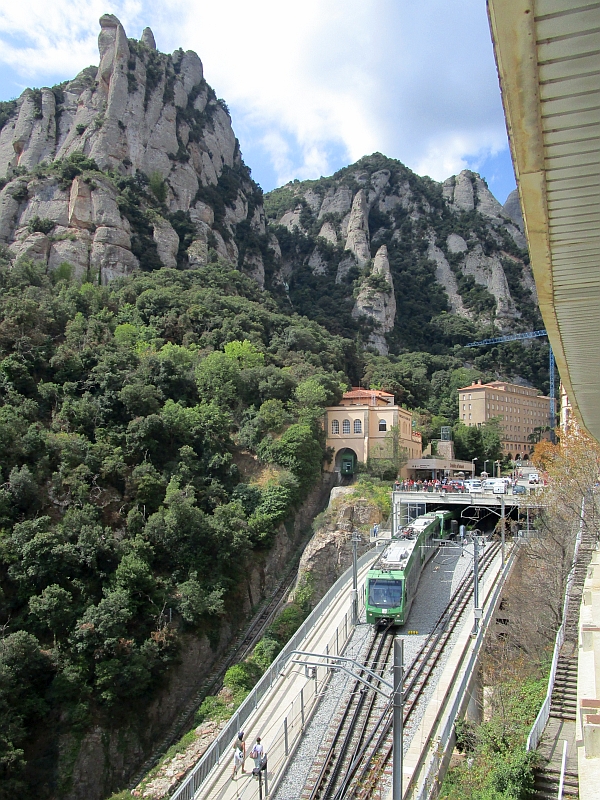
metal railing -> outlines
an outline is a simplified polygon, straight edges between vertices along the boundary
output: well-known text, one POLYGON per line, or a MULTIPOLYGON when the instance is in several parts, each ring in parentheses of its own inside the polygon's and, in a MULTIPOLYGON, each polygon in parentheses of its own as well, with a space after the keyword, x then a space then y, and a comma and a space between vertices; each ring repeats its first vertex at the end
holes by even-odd
POLYGON ((527 750, 536 750, 549 717, 553 690, 561 647, 564 643, 566 618, 571 590, 573 583, 576 563, 583 530, 585 507, 585 499, 582 499, 579 528, 575 542, 572 564, 567 580, 562 613, 562 622, 557 632, 546 696, 529 734, 526 747, 527 750))
MULTIPOLYGON (((464 495, 478 496, 482 495, 513 496, 512 489, 504 492, 494 492, 493 488, 483 488, 475 490, 470 490, 466 488, 443 486, 419 486, 415 484, 404 488, 394 489, 394 492, 400 494, 433 494, 445 496, 464 495)), ((530 496, 531 494, 535 494, 536 490, 543 490, 544 486, 541 484, 523 486, 526 491, 516 493, 516 495, 530 496)))
MULTIPOLYGON (((443 705, 440 710, 411 777, 403 800, 426 800, 439 777, 440 769, 443 763, 453 733, 455 722, 466 701, 466 692, 474 672, 489 624, 507 579, 513 567, 520 544, 517 540, 503 569, 498 575, 494 592, 487 604, 487 609, 483 618, 469 659, 449 710, 443 705), (433 733, 443 714, 447 714, 443 730, 433 739, 433 733)), ((461 669, 463 661, 462 657, 456 669, 461 669)))
MULTIPOLYGON (((285 667, 292 651, 297 649, 315 623, 336 597, 348 588, 352 574, 351 566, 328 591, 279 654, 218 736, 174 793, 171 800, 191 800, 225 753, 230 751, 237 732, 245 727, 246 722, 272 687, 285 667)), ((303 697, 301 692, 291 705, 291 710, 287 717, 287 738, 283 728, 269 744, 268 757, 269 778, 277 771, 281 772, 282 764, 280 753, 281 747, 289 752, 298 737, 302 727, 298 725, 298 719, 307 718, 319 695, 315 689, 315 694, 303 697)), ((350 609, 331 638, 327 647, 329 652, 338 654, 346 643, 353 628, 350 609)), ((375 557, 377 548, 373 548, 358 559, 359 570, 375 557)), ((328 669, 322 669, 321 683, 328 678, 328 669)), ((254 783, 253 792, 258 791, 254 783)), ((320 675, 317 671, 317 684, 320 675)))

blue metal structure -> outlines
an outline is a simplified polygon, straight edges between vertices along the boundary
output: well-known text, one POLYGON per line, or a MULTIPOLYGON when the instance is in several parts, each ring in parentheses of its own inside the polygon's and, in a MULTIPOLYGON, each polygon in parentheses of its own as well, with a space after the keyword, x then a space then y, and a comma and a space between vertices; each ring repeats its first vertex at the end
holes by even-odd
MULTIPOLYGON (((466 344, 465 347, 474 347, 506 342, 543 337, 548 335, 546 330, 535 331, 515 334, 486 339, 479 341, 466 344)), ((550 399, 550 428, 553 432, 556 424, 555 374, 555 361, 552 348, 549 342, 549 373, 550 389, 549 393, 550 399)))
POLYGON ((518 340, 522 340, 547 336, 547 330, 538 330, 536 331, 521 333, 486 339, 479 341, 466 344, 465 347, 472 347, 518 340))

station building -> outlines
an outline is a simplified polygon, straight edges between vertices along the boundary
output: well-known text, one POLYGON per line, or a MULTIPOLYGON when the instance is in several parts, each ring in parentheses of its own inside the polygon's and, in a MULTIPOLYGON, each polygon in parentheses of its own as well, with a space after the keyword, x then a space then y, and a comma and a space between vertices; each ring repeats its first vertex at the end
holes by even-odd
POLYGON ((324 419, 324 426, 326 434, 326 445, 334 450, 334 456, 331 462, 326 468, 330 471, 341 472, 342 459, 353 456, 354 463, 366 463, 368 459, 379 458, 389 458, 391 443, 388 433, 395 427, 399 434, 399 446, 405 449, 409 459, 420 458, 422 451, 421 434, 413 431, 412 422, 412 413, 395 404, 394 395, 385 391, 355 388, 343 395, 339 405, 326 408, 324 419))
POLYGON ((503 454, 513 460, 528 459, 536 443, 529 438, 537 429, 544 429, 550 425, 550 398, 541 395, 534 389, 502 381, 495 381, 484 384, 480 381, 459 389, 459 418, 466 426, 478 426, 494 418, 498 419, 500 427, 503 454))

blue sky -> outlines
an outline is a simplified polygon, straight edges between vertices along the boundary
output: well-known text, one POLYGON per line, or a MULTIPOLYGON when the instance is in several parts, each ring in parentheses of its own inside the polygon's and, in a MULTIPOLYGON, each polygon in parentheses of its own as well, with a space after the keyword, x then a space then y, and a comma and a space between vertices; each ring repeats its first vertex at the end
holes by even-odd
POLYGON ((14 98, 27 86, 51 85, 69 78, 89 64, 97 64, 98 17, 105 12, 117 14, 130 37, 138 38, 146 25, 153 29, 159 50, 170 52, 180 46, 197 51, 203 61, 206 79, 228 104, 245 159, 255 178, 266 191, 295 178, 304 179, 327 175, 375 150, 400 160, 416 172, 441 180, 467 167, 481 173, 502 203, 515 184, 510 159, 484 0, 303 0, 302 4, 275 0, 193 0, 167 0, 152 3, 142 0, 31 0, 11 4, 0 0, 0 100, 14 98))

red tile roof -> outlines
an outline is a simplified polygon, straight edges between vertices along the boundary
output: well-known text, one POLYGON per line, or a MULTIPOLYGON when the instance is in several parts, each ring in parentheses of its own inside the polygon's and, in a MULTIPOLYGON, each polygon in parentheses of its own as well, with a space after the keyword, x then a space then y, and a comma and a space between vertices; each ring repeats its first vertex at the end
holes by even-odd
POLYGON ((372 396, 385 398, 386 397, 394 397, 393 393, 389 393, 381 390, 364 389, 359 387, 353 387, 352 390, 343 394, 343 398, 374 397, 372 396))

